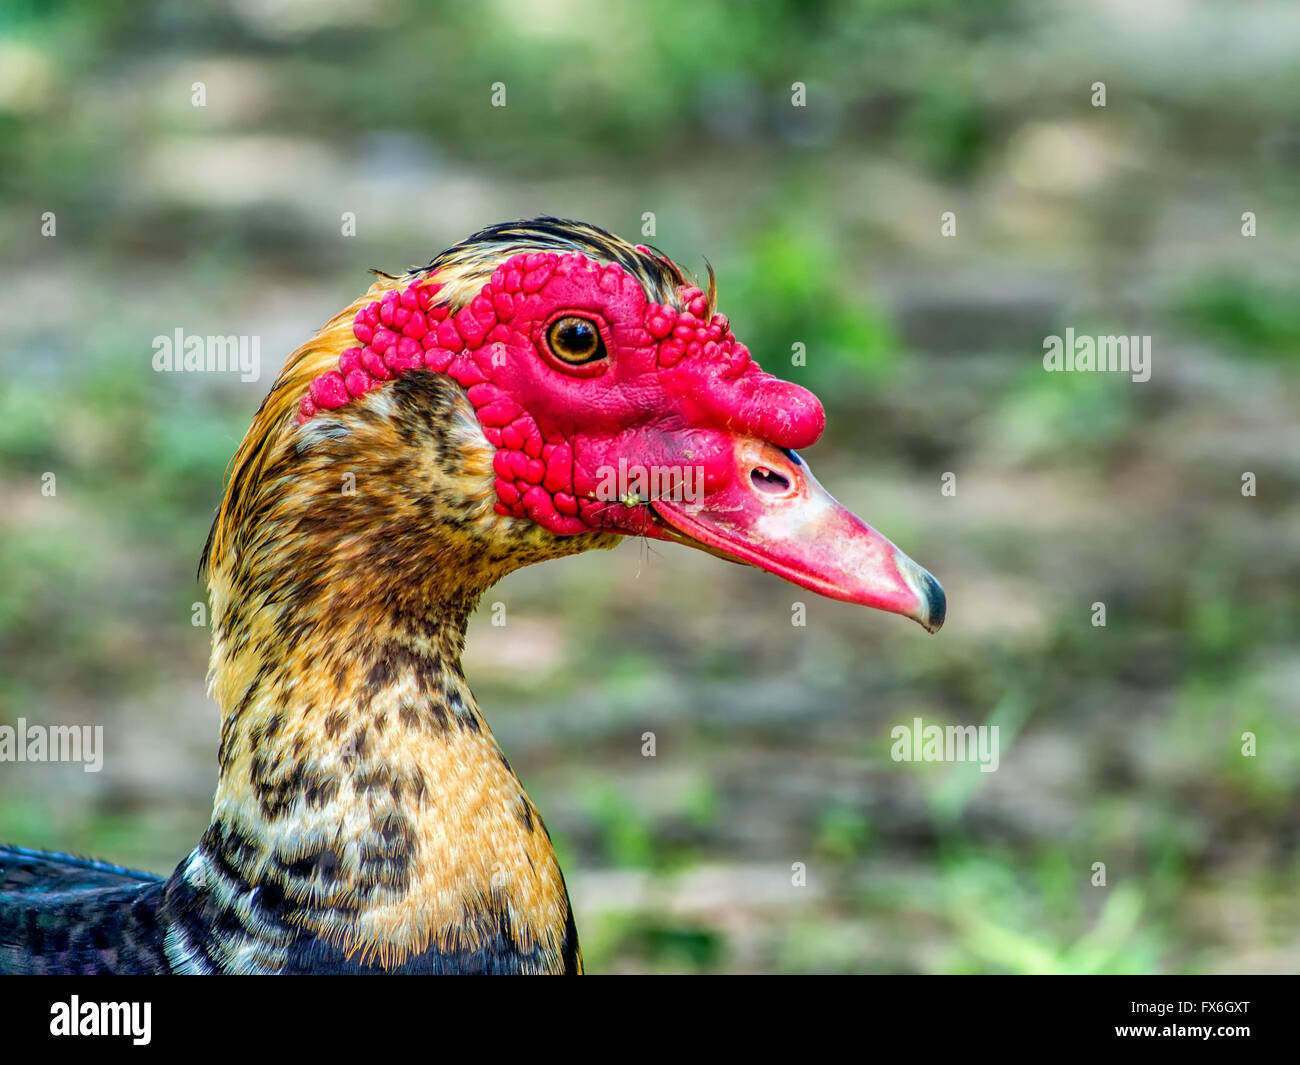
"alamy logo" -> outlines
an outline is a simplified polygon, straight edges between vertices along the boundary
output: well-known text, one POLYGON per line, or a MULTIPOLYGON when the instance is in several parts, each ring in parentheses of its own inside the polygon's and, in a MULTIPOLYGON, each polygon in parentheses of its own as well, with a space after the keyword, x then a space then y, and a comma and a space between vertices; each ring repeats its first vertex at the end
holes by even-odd
POLYGON ((103 764, 103 726, 58 726, 28 725, 26 719, 19 717, 16 726, 6 725, 0 726, 0 762, 82 762, 84 772, 100 772, 103 764))
POLYGON ((910 725, 897 725, 891 731, 890 736, 895 741, 891 748, 891 758, 897 762, 925 761, 930 762, 950 762, 979 761, 981 772, 995 772, 999 765, 999 726, 956 726, 924 725, 921 717, 916 717, 910 725))
POLYGON ((1073 328, 1067 328, 1065 336, 1049 335, 1043 341, 1044 354, 1042 367, 1049 372, 1084 372, 1101 371, 1130 373, 1133 382, 1147 382, 1151 374, 1151 336, 1105 336, 1075 335, 1073 328))
POLYGON ((598 484, 594 495, 597 500, 634 506, 658 500, 677 502, 700 503, 703 497, 704 470, 702 466, 652 465, 648 467, 639 465, 629 466, 626 459, 620 459, 617 468, 608 465, 599 467, 597 471, 598 484))
POLYGON ((152 341, 153 354, 152 365, 155 372, 223 372, 238 373, 243 382, 254 382, 260 378, 260 336, 186 335, 179 326, 171 336, 158 334, 152 341))
POLYGON ((81 1001, 78 995, 72 995, 69 1001, 56 1001, 51 1006, 50 1034, 54 1036, 98 1036, 131 1037, 134 1045, 148 1045, 151 1041, 151 1003, 81 1001))

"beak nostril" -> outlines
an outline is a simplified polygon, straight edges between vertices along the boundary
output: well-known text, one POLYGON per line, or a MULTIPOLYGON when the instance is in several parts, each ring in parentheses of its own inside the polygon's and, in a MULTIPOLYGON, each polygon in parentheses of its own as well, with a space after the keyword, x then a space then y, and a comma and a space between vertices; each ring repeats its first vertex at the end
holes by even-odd
POLYGON ((765 466, 755 466, 751 472, 750 479, 755 488, 762 492, 770 494, 782 494, 788 491, 791 486, 790 480, 784 475, 765 466))

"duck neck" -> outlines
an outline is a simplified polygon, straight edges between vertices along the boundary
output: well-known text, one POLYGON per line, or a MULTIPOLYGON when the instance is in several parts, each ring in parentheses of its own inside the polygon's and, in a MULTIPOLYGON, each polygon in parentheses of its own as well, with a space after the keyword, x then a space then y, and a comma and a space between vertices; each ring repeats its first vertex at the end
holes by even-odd
POLYGON ((209 566, 214 631, 210 688, 221 709, 220 771, 211 824, 198 851, 173 879, 177 906, 204 926, 179 931, 174 953, 201 970, 211 956, 240 971, 291 971, 330 952, 331 966, 564 970, 580 966, 564 883, 546 829, 480 713, 460 667, 467 620, 483 591, 516 566, 581 549, 580 542, 554 543, 528 522, 502 530, 481 485, 491 483, 491 450, 462 410, 463 392, 413 374, 387 398, 390 417, 316 426, 258 454, 259 469, 236 468, 223 510, 231 527, 215 540, 209 566))
MULTIPOLYGON (((418 628, 391 629, 343 647, 306 635, 290 657, 260 661, 250 640, 226 662, 215 686, 224 692, 219 779, 211 824, 202 842, 229 895, 254 892, 278 902, 271 925, 292 925, 340 946, 344 955, 392 969, 429 954, 445 960, 470 950, 531 958, 542 968, 562 963, 571 920, 564 884, 545 826, 481 715, 460 667, 466 620, 464 611, 448 609, 418 628)), ((287 946, 271 935, 268 952, 255 952, 260 967, 284 968, 287 946)))

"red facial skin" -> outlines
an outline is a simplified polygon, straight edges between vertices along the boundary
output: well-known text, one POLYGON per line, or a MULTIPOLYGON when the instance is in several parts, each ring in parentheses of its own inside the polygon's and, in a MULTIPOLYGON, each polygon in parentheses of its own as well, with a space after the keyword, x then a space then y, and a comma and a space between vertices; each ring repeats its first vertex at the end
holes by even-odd
POLYGON ((319 377, 302 403, 300 422, 321 409, 338 408, 386 379, 420 365, 449 375, 465 387, 495 454, 498 512, 528 518, 559 535, 601 530, 654 534, 647 510, 594 498, 603 471, 630 455, 643 466, 703 466, 705 491, 722 487, 730 476, 732 438, 746 435, 790 449, 812 445, 825 427, 822 405, 809 391, 761 372, 720 313, 705 321, 705 296, 697 287, 682 290, 683 311, 648 302, 640 283, 616 264, 598 264, 579 254, 519 254, 501 265, 477 297, 453 317, 436 302, 437 283, 414 282, 401 292, 393 290, 358 314, 353 329, 362 346, 343 352, 339 370, 319 377), (573 367, 549 354, 545 333, 552 322, 571 313, 598 322, 609 358, 573 367))
POLYGON ((365 307, 354 319, 358 347, 342 352, 338 369, 315 378, 301 404, 299 422, 338 407, 400 373, 421 366, 450 376, 464 387, 495 454, 497 513, 526 518, 561 536, 601 530, 687 541, 760 566, 821 593, 911 616, 930 628, 943 620, 924 581, 938 585, 879 535, 832 501, 789 450, 805 448, 821 437, 826 416, 812 392, 762 372, 719 313, 706 321, 706 297, 697 287, 680 291, 681 311, 649 302, 639 281, 617 264, 598 263, 579 253, 534 252, 516 255, 500 265, 477 296, 454 315, 437 302, 438 283, 419 280, 365 307), (631 506, 601 497, 600 484, 621 460, 647 468, 702 470, 703 505, 642 500, 631 506), (569 365, 550 352, 546 331, 555 320, 572 314, 596 322, 608 356, 591 364, 569 365), (750 481, 755 470, 775 470, 790 490, 757 492, 750 481))

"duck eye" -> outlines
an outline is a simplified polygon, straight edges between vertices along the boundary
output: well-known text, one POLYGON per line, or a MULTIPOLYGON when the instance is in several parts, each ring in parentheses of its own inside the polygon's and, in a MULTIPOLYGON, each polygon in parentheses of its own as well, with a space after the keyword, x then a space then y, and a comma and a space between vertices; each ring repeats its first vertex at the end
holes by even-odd
POLYGON ((590 320, 574 316, 568 316, 556 320, 549 328, 547 338, 550 349, 556 357, 567 363, 580 364, 592 362, 605 356, 605 348, 596 324, 590 320))

